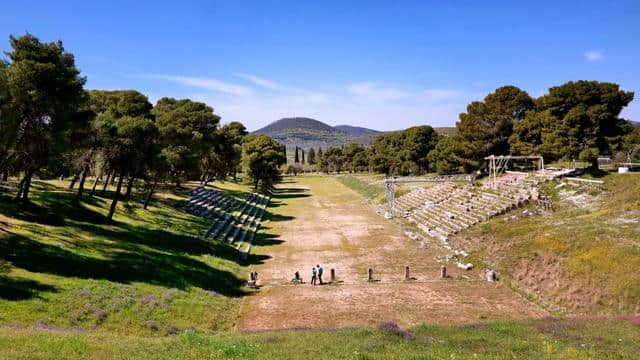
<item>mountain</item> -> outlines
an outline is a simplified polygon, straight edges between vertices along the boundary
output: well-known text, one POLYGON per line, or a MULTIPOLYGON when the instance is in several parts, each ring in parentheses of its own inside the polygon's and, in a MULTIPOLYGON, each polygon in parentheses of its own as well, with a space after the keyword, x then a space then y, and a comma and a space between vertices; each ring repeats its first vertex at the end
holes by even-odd
MULTIPOLYGON (((378 136, 387 132, 379 131, 367 128, 347 125, 339 125, 334 127, 320 121, 314 119, 303 117, 292 117, 278 120, 264 127, 253 132, 256 134, 265 134, 286 145, 289 150, 298 147, 305 149, 322 147, 324 149, 331 147, 336 147, 351 143, 356 143, 364 145, 370 145, 378 136)), ((441 135, 451 135, 455 133, 455 127, 438 127, 433 129, 441 135)), ((287 152, 293 155, 293 150, 287 152)))
POLYGON ((334 127, 334 128, 356 137, 366 135, 378 135, 382 133, 382 132, 375 130, 362 127, 359 127, 347 125, 339 125, 334 127))
POLYGON ((266 134, 290 148, 297 146, 304 149, 321 147, 325 149, 329 147, 335 147, 354 142, 369 145, 374 137, 370 137, 375 130, 352 127, 348 127, 350 131, 369 133, 364 135, 355 135, 338 127, 333 127, 320 121, 314 119, 302 117, 294 117, 292 118, 283 118, 255 131, 256 134, 266 134), (357 129, 363 130, 353 130, 350 128, 357 129))
POLYGON ((326 131, 330 132, 336 130, 336 129, 320 121, 314 119, 302 117, 294 117, 290 118, 283 118, 272 123, 260 129, 255 131, 255 133, 273 134, 278 132, 285 131, 292 129, 304 129, 326 131))

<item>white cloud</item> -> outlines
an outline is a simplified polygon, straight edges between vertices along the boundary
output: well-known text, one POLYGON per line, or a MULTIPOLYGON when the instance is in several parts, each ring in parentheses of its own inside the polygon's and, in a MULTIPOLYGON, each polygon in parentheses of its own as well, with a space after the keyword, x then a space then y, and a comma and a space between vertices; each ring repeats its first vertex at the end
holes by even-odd
POLYGON ((168 81, 187 86, 216 91, 232 95, 237 95, 241 96, 248 95, 253 92, 250 88, 240 85, 224 82, 216 79, 170 75, 149 75, 149 77, 168 81))
POLYGON ((214 79, 169 75, 153 75, 152 78, 164 80, 199 90, 185 92, 177 88, 176 93, 165 95, 176 97, 187 97, 211 105, 222 118, 223 122, 242 121, 249 130, 255 130, 283 117, 302 116, 314 118, 332 125, 347 124, 372 128, 380 130, 394 130, 416 125, 428 124, 434 126, 452 126, 469 101, 476 99, 473 93, 463 91, 446 89, 409 89, 393 86, 384 86, 372 81, 366 81, 348 84, 321 91, 297 88, 247 73, 232 74, 257 86, 252 87, 222 82, 214 79))
POLYGON ((454 98, 460 94, 456 91, 443 89, 430 89, 415 91, 400 89, 392 87, 383 87, 378 85, 373 82, 362 82, 352 84, 347 86, 347 91, 359 99, 367 101, 385 102, 401 100, 408 100, 428 102, 437 102, 454 98))
POLYGON ((238 77, 253 83, 266 89, 273 90, 285 90, 290 89, 284 85, 254 75, 242 73, 233 73, 234 76, 238 77))
POLYGON ((591 51, 587 51, 584 55, 587 61, 591 62, 595 62, 599 61, 603 59, 603 52, 598 50, 589 50, 591 51))

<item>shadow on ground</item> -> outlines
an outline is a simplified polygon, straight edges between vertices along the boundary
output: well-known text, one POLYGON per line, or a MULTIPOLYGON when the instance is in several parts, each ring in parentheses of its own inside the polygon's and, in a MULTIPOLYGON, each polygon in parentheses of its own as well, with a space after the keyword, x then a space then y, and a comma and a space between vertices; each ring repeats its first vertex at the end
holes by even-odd
POLYGON ((39 299, 39 292, 57 292, 57 289, 53 286, 32 280, 17 278, 13 278, 4 276, 0 276, 0 299, 13 300, 27 300, 35 297, 39 299))
MULTIPOLYGON (((243 260, 235 247, 226 243, 205 241, 187 234, 198 232, 208 224, 207 220, 181 212, 177 215, 165 206, 180 210, 184 204, 182 199, 158 202, 162 206, 153 210, 153 217, 139 210, 139 204, 133 201, 122 211, 135 222, 107 222, 101 210, 105 210, 113 193, 107 190, 105 197, 85 197, 81 203, 75 199, 75 192, 38 181, 34 185, 31 204, 23 205, 14 202, 7 188, 0 189, 0 214, 23 221, 19 228, 28 231, 28 235, 5 226, 0 235, 0 261, 31 272, 86 279, 101 279, 122 283, 141 282, 173 288, 183 289, 197 287, 231 297, 239 297, 248 294, 243 290, 244 280, 232 272, 216 268, 195 257, 203 255, 210 255, 245 266, 265 263, 271 256, 250 254, 243 260)), ((0 298, 10 300, 20 300, 38 297, 41 292, 55 292, 56 288, 36 281, 3 275, 0 271, 0 298)), ((272 221, 288 221, 295 218, 272 213, 269 208, 282 204, 277 199, 310 196, 301 192, 294 193, 282 192, 274 196, 274 200, 266 210, 265 219, 272 221)), ((282 243, 276 235, 265 232, 270 227, 263 227, 254 240, 254 246, 270 246, 282 243)), ((244 198, 246 193, 238 192, 232 196, 244 198)))

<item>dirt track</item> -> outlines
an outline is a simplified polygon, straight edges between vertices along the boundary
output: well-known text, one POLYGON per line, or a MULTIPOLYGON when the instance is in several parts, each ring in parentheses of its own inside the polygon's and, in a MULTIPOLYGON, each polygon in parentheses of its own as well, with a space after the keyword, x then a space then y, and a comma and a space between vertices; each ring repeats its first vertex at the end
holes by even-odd
POLYGON ((298 177, 294 181, 280 186, 288 191, 274 198, 271 221, 265 224, 267 236, 259 238, 253 252, 258 256, 268 257, 260 264, 256 265, 262 289, 244 301, 238 326, 240 330, 278 329, 296 327, 315 327, 330 328, 357 325, 374 326, 383 321, 392 320, 404 326, 426 322, 449 323, 468 323, 498 319, 508 319, 543 316, 546 312, 499 284, 493 284, 482 281, 481 268, 467 273, 448 265, 450 279, 438 280, 440 265, 433 258, 442 254, 435 243, 420 250, 418 242, 407 239, 397 224, 385 220, 363 204, 360 196, 331 178, 311 177, 298 177), (295 271, 300 271, 306 283, 309 279, 311 267, 319 263, 325 268, 325 280, 329 280, 329 269, 335 268, 340 284, 319 286, 289 284, 295 271), (365 280, 367 267, 373 267, 376 282, 370 283, 365 280), (403 281, 404 268, 408 264, 415 281, 403 281))

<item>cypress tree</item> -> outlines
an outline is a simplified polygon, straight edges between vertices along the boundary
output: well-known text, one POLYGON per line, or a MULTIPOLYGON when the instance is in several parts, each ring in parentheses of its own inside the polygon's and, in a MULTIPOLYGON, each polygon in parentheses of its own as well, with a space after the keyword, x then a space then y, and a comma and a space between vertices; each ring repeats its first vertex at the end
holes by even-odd
POLYGON ((315 164, 316 163, 315 158, 315 150, 312 148, 310 148, 308 152, 307 159, 307 163, 311 165, 315 164))
POLYGON ((295 148, 295 152, 294 163, 299 163, 298 147, 296 146, 295 148))

